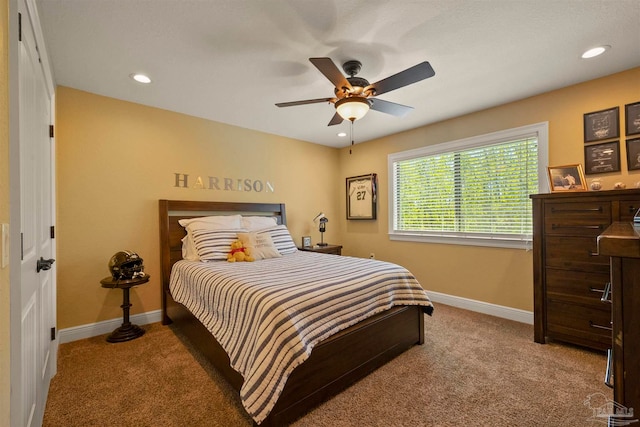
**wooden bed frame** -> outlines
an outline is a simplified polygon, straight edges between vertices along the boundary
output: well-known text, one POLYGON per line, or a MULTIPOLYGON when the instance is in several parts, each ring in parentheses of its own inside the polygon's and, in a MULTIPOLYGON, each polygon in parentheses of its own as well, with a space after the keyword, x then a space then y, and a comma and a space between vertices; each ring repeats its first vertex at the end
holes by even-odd
MULTIPOLYGON (((317 345, 308 359, 291 374, 279 399, 269 416, 259 425, 264 426, 278 426, 288 424, 338 393, 414 345, 424 343, 424 317, 421 306, 402 306, 380 313, 329 338, 317 345)), ((181 304, 174 301, 169 290, 170 273, 173 264, 182 258, 182 241, 186 231, 178 224, 179 219, 211 215, 237 214, 275 216, 280 224, 286 224, 285 204, 181 201, 159 200, 163 324, 175 324, 200 351, 223 375, 238 392, 243 382, 242 376, 231 368, 227 354, 206 328, 181 304)))

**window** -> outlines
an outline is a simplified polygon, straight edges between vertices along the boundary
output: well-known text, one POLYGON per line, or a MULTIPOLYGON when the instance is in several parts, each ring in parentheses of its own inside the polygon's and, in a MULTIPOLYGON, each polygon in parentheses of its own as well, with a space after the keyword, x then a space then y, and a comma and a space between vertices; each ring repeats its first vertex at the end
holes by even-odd
POLYGON ((390 198, 389 231, 391 240, 405 240, 472 245, 527 248, 532 240, 532 219, 530 194, 546 191, 546 176, 548 133, 548 122, 537 124, 393 154, 388 157, 390 198))

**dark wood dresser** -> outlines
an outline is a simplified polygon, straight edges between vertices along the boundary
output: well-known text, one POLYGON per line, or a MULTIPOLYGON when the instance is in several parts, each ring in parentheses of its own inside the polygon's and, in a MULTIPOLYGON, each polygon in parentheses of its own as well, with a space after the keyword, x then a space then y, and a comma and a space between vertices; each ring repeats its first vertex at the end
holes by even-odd
POLYGON ((597 237, 615 221, 631 221, 640 204, 640 189, 592 192, 572 192, 531 195, 533 206, 534 317, 534 340, 541 344, 553 339, 605 351, 611 347, 611 303, 600 301, 610 280, 610 263, 609 256, 598 254, 597 237))
MULTIPOLYGON (((634 408, 636 416, 631 418, 637 419, 640 406, 640 364, 638 360, 640 353, 640 226, 635 226, 629 222, 615 222, 598 237, 598 250, 601 255, 611 257, 611 289, 613 341, 613 351, 609 356, 609 361, 613 375, 614 401, 626 409, 634 408)), ((629 421, 629 417, 621 416, 618 421, 629 421)), ((623 423, 613 424, 609 425, 628 425, 623 423)))

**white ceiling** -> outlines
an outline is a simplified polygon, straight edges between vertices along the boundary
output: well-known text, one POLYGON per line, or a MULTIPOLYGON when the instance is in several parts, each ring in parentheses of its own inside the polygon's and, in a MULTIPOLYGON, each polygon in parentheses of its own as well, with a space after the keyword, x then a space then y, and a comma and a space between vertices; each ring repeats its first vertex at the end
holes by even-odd
POLYGON ((640 66, 640 0, 342 0, 36 0, 57 84, 238 126, 335 147, 349 146, 349 137, 337 138, 338 131, 350 132, 348 120, 337 126, 326 126, 336 111, 331 103, 278 108, 275 103, 333 96, 333 86, 307 59, 311 57, 329 57, 340 67, 345 60, 356 59, 364 64, 359 76, 374 82, 426 60, 430 62, 436 73, 434 77, 382 95, 378 98, 416 108, 403 119, 372 110, 353 126, 356 143, 384 136, 640 66), (604 44, 612 46, 604 55, 587 61, 579 57, 585 49, 604 44), (138 84, 128 77, 133 72, 146 72, 154 81, 149 85, 138 84))

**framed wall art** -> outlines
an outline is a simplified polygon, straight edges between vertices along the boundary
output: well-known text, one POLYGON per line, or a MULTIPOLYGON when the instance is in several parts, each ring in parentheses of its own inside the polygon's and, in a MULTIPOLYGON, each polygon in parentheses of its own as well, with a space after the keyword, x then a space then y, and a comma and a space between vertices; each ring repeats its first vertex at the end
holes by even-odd
POLYGON ((571 164, 569 165, 548 167, 548 173, 550 188, 552 192, 577 191, 587 191, 586 182, 581 164, 571 164))
POLYGON ((363 175, 346 178, 346 194, 347 220, 369 220, 376 219, 377 203, 377 175, 374 173, 363 175))
POLYGON ((640 170, 640 138, 636 139, 626 140, 627 162, 627 166, 628 170, 640 170))
POLYGON ((595 174, 613 172, 620 172, 620 162, 619 141, 610 142, 584 146, 585 170, 586 175, 595 174))
POLYGON ((640 134, 640 102, 625 105, 625 132, 626 136, 640 134))
POLYGON ((584 142, 592 142, 619 137, 619 107, 614 107, 608 109, 584 114, 584 142))

